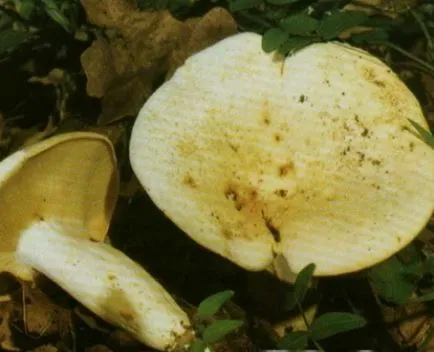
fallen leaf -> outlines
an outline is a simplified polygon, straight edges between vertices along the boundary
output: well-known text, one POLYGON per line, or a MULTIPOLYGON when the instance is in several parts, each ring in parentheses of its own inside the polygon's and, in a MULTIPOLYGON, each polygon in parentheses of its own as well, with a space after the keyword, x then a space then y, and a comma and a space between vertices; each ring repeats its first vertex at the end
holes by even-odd
POLYGON ((95 345, 89 348, 86 348, 85 352, 112 352, 112 350, 106 346, 104 345, 98 344, 100 345, 95 345))
POLYGON ((52 345, 42 345, 44 346, 40 346, 30 351, 33 352, 57 352, 58 350, 58 348, 52 345))
POLYGON ((102 99, 102 110, 98 120, 98 125, 106 125, 117 121, 128 116, 135 116, 147 98, 151 95, 154 78, 154 74, 146 72, 144 73, 140 73, 130 79, 126 79, 125 83, 121 83, 108 90, 102 99))
POLYGON ((288 318, 287 320, 281 321, 273 325, 273 328, 276 334, 281 338, 285 335, 287 331, 307 331, 308 327, 306 326, 305 319, 310 324, 312 323, 317 313, 318 304, 314 304, 304 310, 303 313, 300 313, 294 317, 288 318))
POLYGON ((58 68, 54 68, 45 76, 32 76, 28 81, 35 84, 41 84, 47 86, 53 86, 55 90, 56 94, 56 111, 58 115, 60 121, 65 120, 68 116, 67 102, 70 95, 76 91, 76 86, 75 81, 65 70, 58 68))
POLYGON ((136 11, 135 0, 112 0, 108 1, 90 0, 81 0, 81 3, 84 9, 89 20, 98 26, 103 27, 117 27, 121 23, 125 22, 125 18, 132 13, 136 11))
MULTIPOLYGON (((382 313, 386 323, 390 323, 390 333, 395 342, 399 344, 402 347, 419 347, 425 340, 430 330, 433 326, 434 321, 428 310, 426 305, 421 303, 409 303, 400 306, 390 307, 392 306, 381 305, 382 313)), ((434 341, 432 341, 426 351, 434 351, 434 341)), ((415 293, 412 298, 416 297, 415 293)))
POLYGON ((103 97, 110 86, 111 82, 117 75, 112 58, 111 48, 109 42, 103 38, 94 41, 91 45, 81 56, 80 60, 85 73, 87 77, 87 84, 86 88, 88 96, 99 98, 103 97))
POLYGON ((11 321, 17 324, 22 321, 25 328, 25 333, 38 336, 44 336, 54 334, 59 334, 60 336, 64 336, 70 331, 72 324, 70 310, 62 307, 52 302, 52 300, 40 290, 36 288, 34 289, 26 289, 26 305, 23 309, 21 302, 15 302, 14 309, 11 321))
POLYGON ((14 342, 12 338, 12 332, 10 326, 11 314, 13 307, 13 303, 9 302, 5 304, 2 304, 0 310, 0 314, 2 318, 0 325, 0 346, 2 350, 9 351, 19 351, 20 349, 16 347, 14 342))
POLYGON ((66 72, 63 70, 58 68, 54 68, 45 76, 35 76, 31 77, 28 81, 31 83, 40 83, 44 85, 50 85, 57 86, 61 85, 64 81, 65 80, 66 72))
POLYGON ((14 136, 11 148, 11 152, 15 151, 22 148, 29 146, 38 142, 42 140, 50 135, 56 131, 57 127, 54 125, 52 116, 49 116, 47 124, 44 129, 45 130, 40 131, 36 128, 22 129, 17 129, 14 136))
POLYGON ((188 56, 236 32, 236 24, 229 12, 221 8, 214 8, 201 18, 189 19, 183 22, 173 17, 167 10, 151 11, 138 11, 133 2, 128 0, 120 0, 105 2, 94 0, 82 0, 82 4, 90 21, 105 29, 104 34, 97 38, 88 49, 84 51, 80 58, 82 66, 87 78, 87 92, 89 96, 101 98, 102 110, 97 123, 103 125, 108 124, 128 116, 135 116, 146 100, 161 81, 168 78, 173 71, 183 63, 188 56))
POLYGON ((186 59, 195 53, 200 51, 237 32, 237 25, 231 14, 225 9, 217 7, 212 9, 201 18, 196 18, 188 20, 186 23, 189 29, 189 37, 186 42, 182 42, 178 49, 172 53, 172 58, 166 79, 171 77, 171 76, 176 69, 183 64, 186 59))

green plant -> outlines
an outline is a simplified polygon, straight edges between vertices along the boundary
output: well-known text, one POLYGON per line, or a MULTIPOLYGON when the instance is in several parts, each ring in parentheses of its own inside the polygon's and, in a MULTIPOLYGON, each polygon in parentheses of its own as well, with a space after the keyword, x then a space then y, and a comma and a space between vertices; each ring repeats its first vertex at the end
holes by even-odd
POLYGON ((408 57, 426 70, 434 73, 432 62, 428 62, 417 57, 393 42, 391 38, 401 32, 416 31, 422 31, 427 41, 427 56, 433 48, 431 37, 434 26, 433 12, 431 4, 422 4, 414 9, 406 8, 400 11, 398 18, 373 17, 363 12, 353 11, 343 11, 343 7, 350 1, 330 1, 274 0, 228 0, 229 8, 239 20, 241 28, 263 34, 263 49, 267 52, 277 51, 284 55, 291 54, 312 43, 334 40, 345 40, 357 45, 368 44, 381 44, 408 57), (366 27, 362 32, 354 30, 359 27, 366 27))
POLYGON ((205 299, 199 304, 193 323, 198 337, 190 347, 189 352, 201 352, 208 348, 210 349, 212 345, 220 340, 230 333, 241 327, 243 323, 241 320, 223 319, 217 319, 215 316, 224 305, 228 301, 233 297, 234 292, 230 290, 226 290, 212 295, 205 299))
MULTIPOLYGON (((434 273, 434 256, 421 253, 415 244, 411 243, 401 251, 401 252, 368 270, 368 278, 376 295, 389 304, 401 306, 405 304, 413 304, 429 302, 434 300, 434 294, 431 290, 427 292, 420 288, 419 284, 424 278, 432 282, 432 277, 434 273)), ((419 347, 418 352, 425 351, 431 341, 434 337, 434 327, 431 327, 426 335, 424 342, 419 347)), ((420 132, 428 133, 431 138, 433 137, 420 126, 412 122, 420 132)))
POLYGON ((304 314, 302 304, 309 287, 310 282, 315 269, 315 264, 308 264, 297 276, 295 283, 289 293, 286 306, 287 310, 297 307, 301 314, 307 327, 307 331, 295 331, 287 333, 279 343, 278 347, 283 349, 298 350, 307 348, 310 340, 319 351, 324 351, 318 341, 340 333, 360 328, 366 325, 366 319, 359 315, 345 312, 332 312, 323 314, 318 317, 311 323, 308 322, 304 314))
MULTIPOLYGON (((434 29, 434 12, 432 4, 421 2, 418 7, 395 6, 394 10, 398 16, 394 18, 372 16, 362 11, 343 11, 343 7, 351 1, 347 0, 330 1, 326 0, 226 0, 228 9, 235 17, 241 31, 252 31, 263 35, 263 50, 267 52, 276 51, 284 55, 291 54, 313 43, 334 40, 344 40, 357 45, 370 44, 383 45, 411 59, 421 67, 434 73, 433 58, 432 30, 434 29), (402 32, 422 32, 427 42, 427 56, 431 59, 426 61, 416 56, 393 42, 392 38, 402 32), (364 26, 366 30, 359 31, 353 30, 364 26)), ((159 9, 166 8, 175 13, 187 15, 192 7, 204 0, 140 0, 138 5, 142 8, 150 8, 159 9)))
POLYGON ((412 120, 409 120, 410 122, 418 132, 420 138, 433 148, 434 148, 434 137, 430 132, 426 130, 416 122, 412 120))
POLYGON ((79 2, 73 2, 65 0, 43 0, 39 2, 32 0, 4 0, 0 2, 0 60, 5 60, 15 51, 26 44, 32 46, 40 46, 46 44, 47 38, 44 44, 44 37, 52 37, 59 29, 67 35, 74 36, 78 36, 77 31, 80 26, 79 14, 81 7, 79 2))

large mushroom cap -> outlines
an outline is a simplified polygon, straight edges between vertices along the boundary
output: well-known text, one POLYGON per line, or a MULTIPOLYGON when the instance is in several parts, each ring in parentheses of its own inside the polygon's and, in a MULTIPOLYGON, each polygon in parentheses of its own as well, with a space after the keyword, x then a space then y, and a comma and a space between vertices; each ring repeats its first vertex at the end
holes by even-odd
POLYGON ((276 256, 284 256, 294 273, 313 261, 316 265, 316 275, 332 275, 360 270, 387 258, 410 242, 424 226, 434 208, 434 152, 413 133, 409 118, 427 128, 419 102, 393 72, 382 62, 364 51, 340 43, 325 43, 310 45, 282 62, 263 52, 260 35, 245 33, 233 36, 191 57, 144 105, 133 128, 130 150, 132 167, 147 192, 159 208, 184 231, 200 244, 250 270, 260 270, 268 267, 276 256))
POLYGON ((32 269, 16 260, 15 252, 22 232, 33 224, 42 221, 61 227, 63 232, 73 236, 90 238, 94 240, 102 241, 106 235, 117 196, 117 173, 115 155, 110 141, 105 137, 96 133, 74 132, 53 137, 12 154, 0 163, 0 209, 3 217, 0 223, 0 271, 7 271, 24 280, 30 280, 32 276, 32 269))

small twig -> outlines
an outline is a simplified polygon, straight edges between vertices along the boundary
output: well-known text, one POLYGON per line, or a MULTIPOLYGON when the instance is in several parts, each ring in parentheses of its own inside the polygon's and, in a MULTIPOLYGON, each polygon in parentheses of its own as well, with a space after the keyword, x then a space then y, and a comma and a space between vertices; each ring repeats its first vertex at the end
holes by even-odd
POLYGON ((431 74, 433 73, 424 66, 421 66, 421 65, 415 62, 411 61, 403 61, 401 62, 394 62, 394 67, 398 67, 407 69, 411 69, 421 73, 431 74))
POLYGON ((378 44, 381 44, 393 49, 398 52, 416 62, 429 70, 430 72, 434 73, 434 66, 423 60, 412 54, 406 50, 388 41, 380 41, 382 42, 378 42, 378 44))
POLYGON ((27 323, 27 318, 26 299, 26 289, 25 285, 22 285, 21 296, 22 300, 23 314, 23 321, 24 331, 26 335, 28 334, 27 323))

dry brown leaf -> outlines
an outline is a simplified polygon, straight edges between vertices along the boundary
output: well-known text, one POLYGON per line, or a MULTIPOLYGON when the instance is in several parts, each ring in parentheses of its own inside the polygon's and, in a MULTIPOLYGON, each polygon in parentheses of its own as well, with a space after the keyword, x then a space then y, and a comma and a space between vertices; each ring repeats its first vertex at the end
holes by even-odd
POLYGON ((120 189, 120 196, 128 198, 131 198, 136 194, 142 191, 143 189, 141 185, 137 179, 135 175, 133 175, 131 179, 129 181, 125 182, 121 182, 120 189))
POLYGON ((58 350, 58 348, 52 345, 42 345, 44 346, 40 346, 32 350, 31 352, 57 352, 58 350))
POLYGON ((47 137, 56 131, 58 127, 54 123, 51 114, 48 118, 47 124, 42 131, 37 127, 26 128, 12 127, 6 127, 4 131, 4 143, 0 144, 2 146, 7 146, 9 154, 27 146, 31 145, 38 142, 47 137))
POLYGON ((132 116, 136 115, 146 99, 151 95, 152 91, 153 75, 150 73, 142 73, 128 80, 123 84, 116 85, 112 89, 108 90, 102 99, 102 110, 98 120, 98 125, 104 125, 112 123, 128 116, 132 116))
POLYGON ((167 58, 176 45, 179 37, 178 33, 183 31, 183 24, 177 20, 169 16, 168 12, 160 13, 158 25, 150 26, 149 24, 154 22, 155 13, 140 12, 131 17, 127 25, 117 28, 123 33, 122 37, 114 35, 105 39, 101 38, 96 40, 91 47, 84 52, 81 57, 81 63, 88 79, 87 91, 90 96, 99 97, 104 97, 102 112, 98 120, 99 124, 107 124, 127 116, 132 116, 136 114, 145 100, 151 93, 154 82, 167 70, 167 58), (147 17, 152 17, 150 22, 147 17))
MULTIPOLYGON (((392 328, 390 330, 391 335, 396 343, 397 343, 402 347, 419 347, 427 338, 430 330, 433 326, 434 321, 425 305, 421 303, 411 303, 396 307, 389 307, 383 306, 382 309, 383 315, 386 322, 391 324, 392 328)), ((434 352, 434 341, 432 341, 426 350, 426 352, 434 352)), ((416 298, 415 294, 412 298, 416 298)))
POLYGON ((130 0, 120 0, 105 2, 94 0, 82 0, 82 4, 90 21, 106 29, 105 36, 97 39, 81 56, 81 63, 88 80, 87 85, 87 93, 93 97, 102 98, 102 111, 98 120, 98 124, 108 124, 128 116, 135 116, 143 104, 152 92, 156 83, 169 72, 169 74, 182 64, 187 57, 227 36, 236 32, 236 23, 226 10, 219 8, 215 8, 200 18, 182 22, 176 19, 167 10, 155 11, 138 11, 130 0))
POLYGON ((120 23, 125 22, 125 18, 132 13, 136 11, 135 2, 134 0, 112 0, 108 1, 92 0, 81 0, 81 3, 84 9, 89 20, 98 26, 103 27, 117 27, 120 23))
POLYGON ((56 94, 56 110, 60 120, 61 121, 65 120, 68 116, 67 102, 70 96, 76 89, 76 84, 67 71, 59 68, 54 68, 45 76, 33 76, 28 79, 28 82, 36 84, 41 84, 47 86, 53 86, 55 90, 56 94))
POLYGON ((109 138, 109 139, 114 146, 117 147, 119 143, 126 139, 125 138, 126 129, 124 125, 119 123, 117 124, 113 124, 109 126, 104 126, 90 127, 87 131, 98 133, 104 135, 109 138))
POLYGON ((55 126, 53 122, 53 118, 51 115, 48 117, 48 121, 43 131, 40 131, 33 133, 22 141, 22 143, 19 147, 19 148, 23 148, 29 146, 38 142, 49 136, 57 130, 57 126, 55 126))
POLYGON ((0 310, 1 321, 0 326, 0 349, 7 351, 19 351, 20 349, 16 347, 14 342, 12 338, 12 332, 10 327, 11 313, 13 309, 13 305, 11 301, 5 304, 2 304, 0 310))
POLYGON ((86 348, 85 352, 112 352, 112 350, 106 346, 104 345, 98 344, 100 345, 95 345, 89 348, 86 348))
POLYGON ((225 9, 216 7, 212 9, 201 18, 196 18, 188 20, 186 23, 188 27, 189 36, 172 54, 169 71, 166 78, 170 78, 173 73, 178 67, 182 65, 187 58, 195 53, 200 51, 237 32, 237 25, 231 14, 225 9))
POLYGON ((352 35, 364 33, 372 31, 373 29, 374 28, 370 27, 356 26, 358 27, 353 27, 340 33, 339 35, 339 39, 344 40, 345 40, 349 39, 352 35))
POLYGON ((57 68, 53 68, 46 76, 33 76, 27 80, 31 83, 40 83, 44 85, 49 85, 58 86, 62 84, 65 80, 66 76, 66 72, 62 69, 57 68))
POLYGON ((231 14, 226 9, 217 7, 212 9, 201 18, 193 29, 191 36, 188 42, 189 55, 204 49, 227 37, 236 33, 237 31, 237 25, 231 14))
POLYGON ((99 98, 103 97, 110 86, 112 80, 117 76, 111 56, 111 47, 107 40, 101 38, 94 41, 90 47, 82 54, 80 58, 82 66, 87 77, 87 84, 86 88, 88 96, 99 98))
POLYGON ((14 310, 12 314, 12 321, 16 323, 23 321, 26 330, 25 332, 33 335, 42 336, 54 334, 58 334, 61 336, 65 336, 72 326, 70 310, 57 305, 39 289, 30 289, 26 291, 26 305, 24 311, 21 302, 15 302, 14 310))

